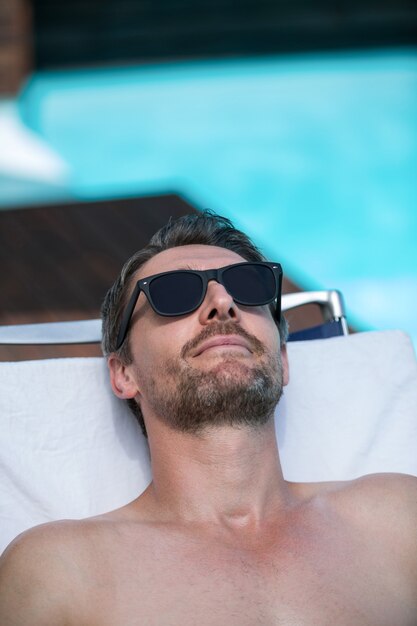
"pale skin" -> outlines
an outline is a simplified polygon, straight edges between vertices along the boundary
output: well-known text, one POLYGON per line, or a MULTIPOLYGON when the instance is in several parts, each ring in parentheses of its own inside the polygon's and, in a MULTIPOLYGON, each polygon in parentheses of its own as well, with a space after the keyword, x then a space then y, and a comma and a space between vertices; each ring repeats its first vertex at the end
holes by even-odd
MULTIPOLYGON (((149 436, 154 481, 141 496, 121 509, 88 520, 55 522, 27 531, 13 542, 0 561, 0 625, 5 626, 139 626, 235 626, 417 626, 417 478, 399 474, 375 474, 352 481, 320 483, 290 483, 283 478, 272 420, 261 428, 223 426, 209 429, 197 436, 172 430, 153 410, 149 372, 166 387, 176 384, 164 368, 168 359, 177 358, 183 345, 209 324, 231 320, 256 337, 272 352, 281 348, 278 333, 268 307, 238 307, 220 284, 210 282, 205 300, 196 312, 179 318, 162 318, 154 313, 142 293, 138 299, 130 335, 134 364, 125 367, 114 355, 108 359, 113 390, 121 398, 135 398, 141 404, 149 436)), ((170 249, 155 256, 140 269, 137 278, 176 268, 208 269, 243 261, 237 253, 211 246, 194 245, 170 249)), ((243 376, 243 366, 251 368, 260 357, 236 339, 235 343, 219 342, 187 357, 195 368, 220 368, 226 376, 243 376)), ((285 346, 282 350, 285 383, 289 380, 285 346)))

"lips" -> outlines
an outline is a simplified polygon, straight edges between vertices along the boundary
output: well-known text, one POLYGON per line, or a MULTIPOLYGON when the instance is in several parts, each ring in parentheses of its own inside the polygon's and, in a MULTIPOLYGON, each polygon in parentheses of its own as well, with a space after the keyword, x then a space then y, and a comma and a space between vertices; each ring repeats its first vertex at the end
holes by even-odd
POLYGON ((253 352, 252 351, 249 344, 247 340, 242 337, 235 335, 218 335, 207 340, 202 343, 197 347, 192 355, 194 357, 198 356, 208 349, 219 346, 238 346, 246 348, 249 352, 253 352))

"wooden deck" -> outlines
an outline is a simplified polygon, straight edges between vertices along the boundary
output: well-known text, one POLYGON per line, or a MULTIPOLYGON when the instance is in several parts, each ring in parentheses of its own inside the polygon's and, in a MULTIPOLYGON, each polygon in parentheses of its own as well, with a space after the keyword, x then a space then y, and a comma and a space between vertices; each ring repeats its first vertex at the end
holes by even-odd
MULTIPOLYGON (((0 324, 11 324, 95 318, 99 316, 100 305, 107 290, 118 274, 125 260, 138 249, 144 246, 155 231, 168 221, 170 215, 174 218, 198 210, 182 198, 174 194, 139 198, 8 210, 0 211, 0 264, 2 276, 0 294, 0 324)), ((69 356, 101 355, 99 346, 0 346, 0 361, 69 356)), ((288 315, 293 330, 321 322, 318 308, 312 306, 288 315)), ((285 279, 284 292, 300 291, 297 286, 285 279)))

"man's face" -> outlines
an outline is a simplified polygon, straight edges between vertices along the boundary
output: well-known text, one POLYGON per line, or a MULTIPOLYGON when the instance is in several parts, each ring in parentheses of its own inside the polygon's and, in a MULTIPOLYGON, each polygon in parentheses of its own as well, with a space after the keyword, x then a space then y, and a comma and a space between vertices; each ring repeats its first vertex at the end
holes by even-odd
MULTIPOLYGON (((248 307, 236 304, 223 286, 210 280, 203 304, 191 314, 175 317, 162 317, 154 312, 143 293, 139 297, 132 319, 129 340, 133 362, 123 369, 129 380, 128 391, 121 397, 135 397, 140 404, 146 421, 148 415, 153 414, 174 428, 187 432, 200 432, 208 427, 224 425, 261 425, 270 418, 282 392, 282 385, 287 383, 288 369, 285 348, 281 356, 278 330, 268 306, 248 307)), ((211 269, 245 261, 239 254, 220 247, 201 245, 189 245, 169 249, 155 256, 140 269, 133 281, 158 273, 178 269, 211 269)), ((121 391, 116 382, 116 370, 114 362, 110 364, 114 389, 121 391)))

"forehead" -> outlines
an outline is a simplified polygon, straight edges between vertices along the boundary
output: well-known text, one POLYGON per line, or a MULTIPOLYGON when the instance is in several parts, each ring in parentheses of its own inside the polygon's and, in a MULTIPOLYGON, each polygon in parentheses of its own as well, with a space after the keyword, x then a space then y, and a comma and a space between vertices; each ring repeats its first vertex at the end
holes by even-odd
POLYGON ((144 264, 138 272, 136 279, 141 278, 163 272, 178 269, 195 269, 200 270, 216 268, 244 261, 246 260, 238 254, 230 250, 216 246, 193 244, 168 249, 156 255, 144 264))

